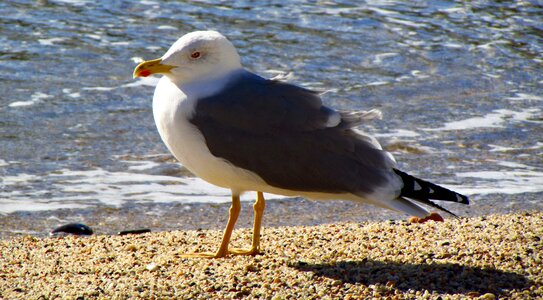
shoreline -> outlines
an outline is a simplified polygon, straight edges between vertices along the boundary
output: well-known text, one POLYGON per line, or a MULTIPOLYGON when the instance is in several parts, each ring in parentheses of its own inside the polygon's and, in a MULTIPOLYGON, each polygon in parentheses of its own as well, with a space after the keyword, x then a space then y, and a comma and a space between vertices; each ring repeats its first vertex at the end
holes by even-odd
MULTIPOLYGON (((120 231, 143 228, 149 228, 152 232, 162 231, 207 229, 222 230, 226 224, 230 203, 194 203, 172 202, 166 203, 134 202, 125 204, 119 207, 103 205, 97 205, 85 208, 27 212, 23 211, 0 215, 0 240, 15 238, 29 234, 39 237, 45 237, 56 227, 69 223, 82 223, 91 227, 96 234, 115 234, 120 231)), ((267 201, 263 222, 263 227, 296 226, 312 226, 331 223, 397 220, 407 220, 410 216, 381 208, 349 201, 313 201, 300 198, 286 198, 267 201)), ((506 214, 530 210, 543 211, 543 201, 522 201, 522 197, 513 200, 507 195, 497 195, 479 200, 475 198, 469 206, 440 202, 443 206, 461 217, 471 217, 492 214, 506 214)), ((242 210, 235 228, 252 228, 253 216, 252 201, 242 201, 242 210)), ((453 218, 446 214, 442 214, 445 219, 453 218)))
MULTIPOLYGON (((283 299, 293 297, 305 299, 329 297, 338 298, 392 297, 390 299, 447 297, 451 299, 470 298, 492 299, 501 298, 521 299, 543 297, 543 211, 530 211, 510 214, 480 216, 419 224, 412 224, 404 220, 372 221, 304 226, 263 227, 262 236, 263 254, 254 257, 236 256, 213 260, 180 258, 181 254, 193 251, 215 251, 223 230, 206 230, 155 232, 139 235, 41 238, 29 236, 0 240, 0 264, 5 272, 0 275, 0 298, 12 299, 35 298, 140 298, 268 298, 283 299)), ((250 245, 251 229, 234 230, 231 246, 237 247, 250 245)))

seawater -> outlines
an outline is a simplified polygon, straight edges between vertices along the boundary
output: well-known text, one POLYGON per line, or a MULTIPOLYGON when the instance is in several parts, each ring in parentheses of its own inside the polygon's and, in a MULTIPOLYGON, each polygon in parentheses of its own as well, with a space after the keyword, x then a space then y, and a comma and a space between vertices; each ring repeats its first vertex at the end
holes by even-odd
POLYGON ((362 129, 376 136, 396 158, 402 170, 467 194, 478 203, 501 198, 499 205, 535 203, 541 207, 543 187, 543 7, 539 1, 343 1, 339 2, 289 1, 231 1, 116 1, 43 0, 39 1, 1 1, 0 6, 0 208, 0 213, 115 206, 138 203, 205 202, 229 202, 229 191, 212 186, 193 176, 173 160, 160 140, 152 118, 151 101, 157 78, 131 79, 132 69, 142 60, 160 57, 178 37, 193 30, 216 29, 226 35, 238 49, 245 67, 266 77, 288 74, 290 82, 327 93, 323 97, 326 104, 343 109, 381 109, 385 119, 365 125, 362 129))

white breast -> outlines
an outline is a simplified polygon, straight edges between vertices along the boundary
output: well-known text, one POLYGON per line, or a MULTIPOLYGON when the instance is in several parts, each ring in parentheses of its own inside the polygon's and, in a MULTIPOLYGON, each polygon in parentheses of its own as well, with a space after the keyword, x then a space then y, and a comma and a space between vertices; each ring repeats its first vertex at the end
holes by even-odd
MULTIPOLYGON (((199 87, 184 86, 182 90, 167 77, 163 77, 159 82, 156 88, 153 100, 153 113, 157 128, 163 141, 171 152, 183 165, 197 176, 215 185, 231 189, 237 193, 249 190, 257 190, 265 183, 260 177, 253 173, 243 169, 237 168, 223 159, 214 156, 209 152, 203 136, 189 120, 194 111, 196 97, 193 95, 193 91, 199 87)), ((221 86, 216 84, 207 84, 207 86, 221 86)), ((206 93, 213 93, 207 88, 206 93)))

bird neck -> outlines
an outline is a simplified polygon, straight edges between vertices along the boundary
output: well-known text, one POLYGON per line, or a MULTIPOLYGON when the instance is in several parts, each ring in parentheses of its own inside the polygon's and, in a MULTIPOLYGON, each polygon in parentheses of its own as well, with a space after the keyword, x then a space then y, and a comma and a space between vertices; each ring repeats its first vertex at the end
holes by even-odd
POLYGON ((177 83, 176 84, 179 88, 182 91, 190 98, 194 98, 198 99, 214 95, 220 91, 232 80, 237 77, 237 75, 241 73, 246 72, 242 67, 238 69, 226 71, 208 76, 204 78, 201 77, 187 82, 177 83))

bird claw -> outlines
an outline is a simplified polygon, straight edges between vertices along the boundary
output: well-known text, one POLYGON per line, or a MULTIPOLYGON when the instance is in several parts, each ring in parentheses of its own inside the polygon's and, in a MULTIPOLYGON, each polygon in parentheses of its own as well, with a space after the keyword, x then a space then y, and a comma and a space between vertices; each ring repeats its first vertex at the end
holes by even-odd
POLYGON ((257 249, 252 249, 254 248, 249 249, 236 248, 228 250, 230 253, 236 255, 249 255, 253 256, 261 254, 259 253, 261 252, 257 249))
POLYGON ((206 252, 202 252, 200 253, 189 253, 183 254, 179 257, 184 258, 221 258, 226 257, 228 253, 216 252, 218 253, 206 252))

